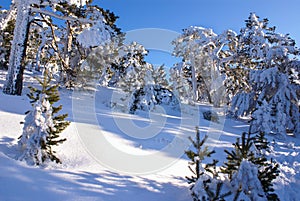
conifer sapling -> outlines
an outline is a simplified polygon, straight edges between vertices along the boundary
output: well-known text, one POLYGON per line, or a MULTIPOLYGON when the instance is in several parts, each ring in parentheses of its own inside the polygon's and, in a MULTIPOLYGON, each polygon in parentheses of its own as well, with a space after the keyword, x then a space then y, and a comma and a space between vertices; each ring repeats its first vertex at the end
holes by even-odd
POLYGON ((67 139, 60 139, 60 133, 71 123, 64 120, 69 114, 56 114, 62 109, 62 105, 56 107, 53 104, 60 100, 58 89, 57 90, 58 85, 51 84, 51 73, 46 69, 44 73, 43 79, 36 78, 41 86, 41 89, 33 87, 29 87, 30 93, 26 95, 31 99, 32 109, 26 113, 26 115, 22 134, 19 138, 18 144, 21 151, 21 155, 19 157, 20 160, 25 160, 31 164, 40 165, 49 160, 57 163, 61 163, 60 159, 55 155, 55 151, 51 150, 53 145, 58 145, 64 142, 67 139))

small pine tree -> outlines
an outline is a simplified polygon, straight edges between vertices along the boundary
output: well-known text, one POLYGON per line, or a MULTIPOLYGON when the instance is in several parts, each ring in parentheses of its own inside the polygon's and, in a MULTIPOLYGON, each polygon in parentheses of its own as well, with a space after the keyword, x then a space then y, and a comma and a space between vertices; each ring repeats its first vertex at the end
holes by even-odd
POLYGON ((234 148, 232 151, 224 150, 227 155, 227 162, 224 163, 224 167, 222 168, 222 172, 229 175, 229 178, 232 179, 233 174, 238 170, 243 159, 246 159, 250 161, 254 161, 256 160, 254 152, 251 149, 253 145, 253 137, 252 139, 248 133, 248 137, 246 137, 246 133, 243 133, 241 139, 240 138, 237 139, 236 143, 233 144, 234 148), (241 140, 241 144, 240 141, 240 139, 241 140))
POLYGON ((254 139, 254 144, 259 153, 260 154, 264 155, 267 150, 268 153, 269 149, 269 143, 265 136, 265 133, 264 132, 260 132, 257 134, 256 135, 254 139))
MULTIPOLYGON (((257 170, 256 174, 261 184, 261 188, 262 188, 265 194, 264 196, 269 200, 279 200, 277 195, 275 193, 271 193, 274 191, 272 181, 279 175, 278 164, 273 161, 268 161, 265 155, 261 154, 263 149, 266 149, 267 142, 262 133, 259 134, 252 138, 250 133, 247 134, 248 136, 246 137, 246 133, 243 133, 241 139, 238 138, 236 143, 233 144, 234 150, 231 151, 225 150, 227 154, 227 162, 225 162, 223 167, 221 170, 223 173, 228 174, 229 178, 231 181, 237 177, 240 173, 240 171, 244 171, 244 168, 241 168, 243 161, 247 161, 250 163, 247 165, 243 164, 243 167, 249 167, 254 165, 257 170), (257 154, 254 150, 255 146, 260 152, 257 154)), ((237 190, 237 194, 241 194, 241 189, 245 190, 248 187, 242 186, 236 186, 237 190)))
POLYGON ((18 144, 21 151, 20 160, 25 160, 31 164, 40 165, 49 160, 54 161, 57 163, 61 163, 60 159, 55 155, 55 151, 52 150, 52 146, 62 144, 66 139, 61 139, 59 134, 71 123, 64 119, 69 115, 65 114, 56 114, 62 109, 62 105, 55 107, 53 104, 60 100, 58 89, 57 90, 58 85, 51 84, 51 76, 46 69, 42 80, 37 78, 38 81, 41 86, 41 89, 29 87, 30 93, 26 95, 31 99, 32 109, 26 113, 23 131, 22 135, 19 138, 18 144))
POLYGON ((210 157, 216 151, 209 151, 207 146, 203 147, 204 144, 208 137, 207 134, 201 141, 200 136, 199 128, 196 126, 196 138, 194 141, 190 136, 189 138, 192 143, 194 150, 189 150, 185 152, 185 153, 191 161, 189 167, 190 170, 193 174, 193 176, 187 178, 189 184, 192 184, 190 188, 192 192, 191 194, 194 201, 212 201, 210 200, 219 201, 225 201, 225 197, 230 196, 231 192, 222 193, 223 182, 220 179, 215 165, 219 162, 215 158, 212 162, 207 164, 202 169, 202 162, 206 157, 210 157))
MULTIPOLYGON (((201 172, 201 166, 202 162, 205 158, 206 157, 211 157, 212 154, 216 152, 214 151, 209 151, 207 146, 203 147, 204 144, 208 137, 207 134, 201 141, 200 136, 200 132, 198 127, 196 127, 196 138, 194 141, 190 136, 189 138, 195 150, 194 151, 192 150, 185 151, 185 153, 187 156, 191 161, 190 163, 189 161, 189 168, 190 170, 193 174, 194 175, 190 177, 186 177, 188 181, 188 183, 195 183, 200 177, 200 176, 204 174, 203 169, 201 172)), ((214 162, 217 163, 217 162, 218 161, 214 162)))

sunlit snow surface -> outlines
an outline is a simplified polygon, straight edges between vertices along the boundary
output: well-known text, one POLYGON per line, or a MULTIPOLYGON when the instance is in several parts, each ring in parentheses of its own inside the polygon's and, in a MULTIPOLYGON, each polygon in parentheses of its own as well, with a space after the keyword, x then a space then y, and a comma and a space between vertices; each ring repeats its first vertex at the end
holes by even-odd
MULTIPOLYGON (((155 121, 158 110, 153 112, 152 120, 147 112, 138 111, 135 115, 126 114, 118 107, 110 108, 113 93, 113 89, 99 88, 97 92, 90 94, 90 98, 95 104, 94 110, 96 118, 92 119, 87 115, 86 121, 77 121, 73 116, 74 109, 78 112, 72 103, 73 99, 84 100, 73 95, 71 91, 61 90, 61 104, 63 104, 63 112, 69 113, 69 119, 73 123, 63 132, 62 137, 66 137, 67 141, 56 148, 57 154, 62 161, 63 165, 48 164, 44 167, 32 167, 23 162, 14 160, 17 153, 15 147, 18 138, 22 132, 22 126, 19 122, 24 120, 24 114, 30 107, 28 99, 25 95, 29 88, 25 87, 23 96, 8 96, 0 93, 0 200, 86 200, 109 201, 150 201, 154 200, 169 201, 192 201, 185 177, 191 175, 187 166, 188 161, 184 155, 180 157, 174 157, 168 152, 161 151, 167 146, 171 146, 176 137, 178 146, 185 141, 186 137, 194 134, 194 120, 190 114, 195 115, 195 113, 184 107, 180 109, 165 108, 165 112, 161 115, 165 121, 155 125, 164 125, 159 129, 155 130, 156 133, 149 134, 145 128, 155 121), (117 149, 130 155, 140 155, 147 157, 155 152, 162 158, 172 161, 169 165, 149 174, 138 174, 122 171, 122 167, 116 168, 103 163, 84 143, 79 124, 88 127, 96 119, 97 128, 111 145, 117 149), (145 132, 128 131, 117 123, 120 119, 132 123, 145 132), (190 118, 190 123, 182 123, 183 117, 190 118)), ((298 137, 287 137, 287 143, 277 140, 270 156, 276 159, 280 164, 281 173, 274 183, 276 191, 281 200, 288 201, 297 200, 300 187, 300 141, 298 137)), ((218 139, 212 139, 208 144, 218 152, 212 156, 220 160, 220 166, 226 157, 223 150, 230 148, 235 139, 240 136, 243 131, 247 131, 248 123, 225 118, 223 132, 218 139)), ((203 135, 210 129, 219 128, 221 125, 213 124, 203 119, 201 112, 212 108, 206 105, 200 105, 198 114, 199 119, 198 124, 203 135)), ((25 85, 36 84, 31 74, 26 71, 25 80, 25 85)), ((97 147, 100 153, 110 156, 110 150, 106 150, 105 147, 97 147)), ((0 89, 2 89, 5 74, 0 70, 0 89)), ((117 161, 118 156, 114 156, 117 161)))

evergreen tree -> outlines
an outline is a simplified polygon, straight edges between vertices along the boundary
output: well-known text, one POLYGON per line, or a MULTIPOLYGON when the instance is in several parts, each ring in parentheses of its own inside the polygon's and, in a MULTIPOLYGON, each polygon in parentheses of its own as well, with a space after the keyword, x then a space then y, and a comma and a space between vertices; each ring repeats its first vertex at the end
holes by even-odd
POLYGON ((172 92, 167 87, 167 82, 164 78, 165 74, 162 68, 154 69, 151 64, 149 68, 142 79, 144 82, 133 91, 131 97, 129 101, 129 112, 134 114, 136 110, 140 110, 149 111, 154 109, 155 105, 160 105, 176 107, 178 105, 178 101, 172 92))
MULTIPOLYGON (((100 45, 99 41, 103 39, 107 40, 121 33, 114 23, 117 18, 114 14, 99 7, 91 5, 91 1, 53 1, 24 0, 16 2, 17 11, 16 24, 14 31, 8 73, 6 83, 3 89, 4 93, 11 94, 21 95, 23 84, 23 74, 26 62, 26 53, 28 53, 28 59, 33 59, 35 54, 38 60, 36 63, 41 59, 45 59, 58 65, 60 69, 59 81, 67 87, 72 87, 79 67, 89 52, 90 48, 100 45), (37 26, 40 27, 43 33, 45 30, 48 34, 38 33, 30 29, 37 26), (59 26, 55 26, 56 19, 62 20, 66 22, 64 27, 60 22, 59 26), (36 43, 27 40, 38 39, 36 43), (34 33, 37 37, 28 37, 34 33), (42 50, 46 51, 46 54, 41 54, 42 50), (42 58, 39 56, 50 56, 46 58, 42 58), (47 42, 44 41, 47 37, 47 42), (34 48, 36 46, 40 47, 34 48)), ((41 68, 37 64, 36 67, 41 68)))
POLYGON ((261 183, 258 177, 258 170, 255 164, 245 159, 243 159, 239 167, 238 171, 234 174, 232 179, 231 182, 232 187, 235 189, 236 193, 235 199, 237 200, 241 195, 246 196, 250 198, 250 200, 261 201, 267 201, 267 198, 261 185, 261 183))
POLYGON ((15 22, 15 20, 13 17, 8 15, 13 15, 13 14, 6 10, 0 10, 0 20, 1 24, 3 24, 0 30, 0 68, 8 69, 8 63, 10 54, 11 46, 11 42, 13 38, 13 34, 15 22))
POLYGON ((175 107, 175 109, 178 105, 178 100, 170 90, 160 86, 161 85, 149 84, 138 89, 133 92, 129 102, 129 113, 134 114, 136 110, 150 111, 154 109, 156 104, 157 105, 168 106, 175 107))
POLYGON ((118 84, 118 85, 123 91, 127 93, 131 93, 135 90, 140 88, 146 85, 146 84, 151 84, 152 80, 151 76, 150 75, 148 76, 149 80, 148 82, 144 79, 148 72, 148 70, 151 74, 153 71, 153 66, 150 64, 145 62, 144 58, 148 53, 148 51, 141 45, 135 42, 134 42, 127 46, 123 54, 130 56, 128 57, 124 57, 122 58, 126 58, 126 62, 122 61, 125 65, 122 66, 126 69, 118 84))
POLYGON ((290 63, 296 63, 296 56, 299 55, 299 50, 295 45, 295 41, 288 35, 279 34, 275 32, 275 27, 270 27, 268 19, 260 19, 255 13, 251 13, 249 17, 246 21, 246 25, 235 38, 231 38, 232 44, 226 53, 224 58, 221 58, 220 62, 223 68, 223 72, 226 77, 224 84, 226 85, 230 106, 229 113, 236 117, 247 115, 252 115, 251 128, 251 132, 263 132, 267 134, 273 134, 284 137, 287 131, 295 134, 299 134, 299 122, 300 116, 297 89, 299 89, 299 82, 292 80, 299 80, 295 66, 290 63))
POLYGON ((55 151, 52 150, 52 147, 62 143, 67 139, 60 139, 60 133, 71 123, 65 120, 68 114, 57 114, 62 109, 62 105, 57 107, 53 105, 59 100, 58 85, 51 84, 51 75, 46 69, 44 75, 43 80, 37 79, 40 85, 41 85, 41 89, 30 87, 30 92, 28 96, 31 100, 32 106, 32 110, 28 111, 26 114, 24 125, 23 132, 19 139, 18 144, 20 148, 21 154, 19 157, 20 160, 26 160, 29 164, 41 165, 48 160, 58 162, 56 163, 61 163, 60 159, 55 155, 55 151))
POLYGON ((274 192, 273 185, 272 181, 279 175, 278 164, 272 161, 268 161, 265 155, 261 154, 261 152, 255 152, 255 145, 261 150, 266 147, 266 139, 264 139, 262 135, 258 135, 254 137, 251 137, 249 132, 247 138, 245 133, 243 133, 241 139, 238 138, 236 143, 234 143, 234 150, 231 151, 225 150, 227 154, 227 162, 225 162, 223 167, 222 172, 228 175, 235 190, 237 195, 243 193, 248 196, 253 200, 259 199, 255 195, 260 195, 262 200, 279 200, 277 195, 274 192), (251 188, 258 188, 257 184, 255 184, 255 180, 259 180, 262 189, 264 193, 264 195, 261 194, 261 189, 256 189, 256 192, 251 192, 251 188), (249 183, 242 181, 247 178, 249 179, 249 183))
POLYGON ((92 50, 89 54, 85 62, 81 65, 81 69, 78 71, 77 78, 77 84, 79 84, 83 87, 87 87, 87 86, 91 87, 95 85, 94 82, 100 82, 100 84, 104 86, 108 86, 110 81, 111 81, 113 74, 111 68, 111 67, 118 56, 118 50, 114 42, 104 44, 94 48, 92 50))
POLYGON ((215 168, 218 161, 214 159, 211 164, 209 163, 202 167, 203 160, 208 157, 215 153, 215 151, 209 151, 208 147, 204 145, 208 137, 206 134, 203 139, 200 139, 200 132, 198 127, 196 127, 196 136, 195 140, 189 137, 194 149, 185 151, 185 153, 190 160, 188 167, 193 174, 191 177, 187 177, 188 183, 192 185, 190 188, 192 192, 191 194, 194 201, 213 201, 211 200, 225 201, 225 197, 229 196, 232 193, 228 191, 224 193, 222 189, 223 185, 223 181, 219 178, 219 171, 215 168))
MULTIPOLYGON (((295 41, 288 35, 279 34, 275 32, 275 27, 270 27, 268 19, 260 19, 255 13, 251 13, 249 17, 246 21, 246 27, 242 28, 239 34, 237 35, 234 47, 230 53, 232 55, 222 60, 223 69, 226 76, 225 85, 232 98, 231 107, 231 111, 237 116, 248 115, 252 113, 257 105, 255 101, 262 101, 262 96, 271 96, 275 94, 274 92, 282 90, 280 85, 282 84, 289 89, 290 83, 285 77, 289 71, 288 64, 292 58, 299 54, 298 50, 295 46, 295 41), (273 92, 269 94, 266 92, 273 92)), ((266 97, 268 103, 271 97, 266 97)), ((287 102, 292 102, 295 100, 287 100, 287 102)), ((281 102, 285 104, 286 100, 281 102)))
POLYGON ((166 77, 166 73, 164 65, 162 65, 156 68, 154 68, 152 75, 153 79, 155 84, 161 86, 163 88, 169 88, 169 84, 167 79, 166 77))
POLYGON ((209 201, 214 200, 219 201, 232 200, 236 201, 241 200, 245 200, 270 201, 279 200, 278 196, 274 193, 273 180, 279 175, 278 164, 272 160, 267 160, 266 153, 269 149, 269 144, 263 133, 259 133, 252 137, 251 136, 252 134, 243 133, 241 138, 238 138, 236 143, 234 143, 234 150, 231 151, 225 150, 227 154, 227 160, 221 170, 217 169, 218 160, 212 160, 212 162, 205 165, 203 163, 204 157, 210 157, 215 151, 209 151, 207 147, 203 147, 207 137, 206 135, 201 141, 199 129, 197 127, 195 140, 190 139, 194 148, 185 152, 191 162, 189 162, 189 168, 193 174, 191 177, 186 177, 191 185, 191 192, 194 201, 209 201))
POLYGON ((185 70, 187 67, 185 63, 183 62, 181 62, 174 65, 174 66, 170 68, 169 72, 170 76, 169 80, 170 82, 170 87, 173 92, 178 98, 181 101, 183 101, 189 104, 192 104, 193 102, 193 97, 191 93, 191 85, 189 81, 188 77, 190 77, 186 72, 185 70))
POLYGON ((200 132, 198 127, 196 127, 196 138, 194 141, 190 136, 189 139, 194 147, 192 148, 196 150, 190 150, 184 152, 191 161, 190 163, 189 161, 189 168, 190 170, 193 174, 193 176, 189 177, 185 177, 187 178, 189 183, 195 183, 200 177, 200 176, 204 174, 202 167, 202 162, 205 158, 206 157, 211 157, 212 154, 216 152, 214 151, 209 151, 207 146, 203 147, 204 144, 208 137, 207 135, 202 139, 200 139, 200 132))
POLYGON ((193 101, 198 101, 202 99, 206 100, 218 107, 225 101, 225 89, 223 85, 224 78, 221 73, 222 72, 221 59, 227 54, 230 43, 230 39, 235 37, 235 33, 230 30, 225 31, 223 34, 217 35, 210 29, 199 27, 190 27, 183 30, 183 34, 182 34, 172 42, 175 46, 173 54, 178 57, 182 57, 183 62, 188 66, 188 77, 190 84, 193 101))
POLYGON ((256 86, 256 91, 258 91, 256 108, 252 115, 251 128, 251 132, 263 132, 269 134, 273 134, 285 138, 287 129, 295 134, 299 134, 299 123, 300 115, 299 111, 298 98, 296 93, 295 86, 291 82, 288 75, 284 72, 280 71, 281 70, 276 67, 260 71, 256 71, 252 73, 253 81, 256 86))

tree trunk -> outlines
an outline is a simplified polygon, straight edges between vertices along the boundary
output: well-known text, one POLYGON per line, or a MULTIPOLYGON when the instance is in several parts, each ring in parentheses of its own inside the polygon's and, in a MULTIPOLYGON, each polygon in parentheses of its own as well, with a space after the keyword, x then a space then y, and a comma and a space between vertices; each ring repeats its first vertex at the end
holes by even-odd
POLYGON ((191 82, 192 81, 193 98, 193 101, 196 102, 198 101, 197 85, 196 72, 195 66, 196 64, 194 61, 193 57, 191 60, 192 61, 191 64, 192 78, 191 82))
POLYGON ((70 61, 70 53, 72 46, 73 37, 71 31, 71 26, 69 21, 66 21, 66 37, 63 45, 64 45, 63 57, 64 61, 62 62, 63 66, 63 69, 61 70, 60 81, 63 83, 68 85, 68 84, 70 81, 72 76, 71 73, 72 71, 70 61))
POLYGON ((25 66, 24 57, 25 59, 26 46, 28 38, 29 22, 30 10, 28 2, 24 1, 24 2, 19 1, 17 7, 17 14, 16 23, 14 31, 14 36, 11 48, 8 73, 6 78, 6 82, 4 86, 3 92, 7 94, 16 95, 21 95, 23 86, 23 74, 25 66))

